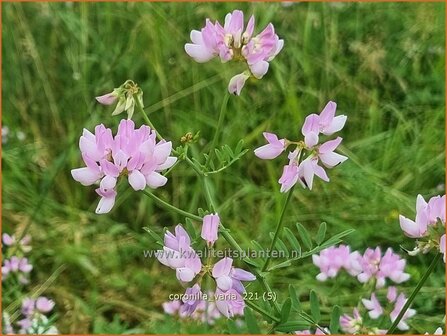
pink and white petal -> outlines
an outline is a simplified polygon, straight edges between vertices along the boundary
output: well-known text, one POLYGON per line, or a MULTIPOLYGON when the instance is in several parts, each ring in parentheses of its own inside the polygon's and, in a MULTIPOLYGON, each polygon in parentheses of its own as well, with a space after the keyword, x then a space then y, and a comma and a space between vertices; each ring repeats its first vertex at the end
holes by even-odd
POLYGON ((168 179, 162 175, 156 172, 153 172, 148 175, 146 175, 146 184, 150 187, 154 189, 158 188, 165 185, 167 183, 168 179))
POLYGON ((101 197, 101 198, 95 211, 96 214, 104 214, 110 212, 113 207, 115 203, 115 196, 111 196, 113 197, 101 197))
POLYGON ((223 275, 217 278, 216 279, 217 287, 223 291, 226 291, 233 287, 233 282, 231 278, 227 275, 223 275))
POLYGON ((322 167, 317 164, 315 164, 314 167, 314 171, 315 175, 319 177, 321 179, 326 182, 329 182, 329 178, 326 172, 323 167, 322 167))
POLYGON ((254 154, 259 158, 264 160, 273 159, 279 156, 285 149, 280 147, 279 147, 269 144, 262 146, 254 150, 254 154))
POLYGON ((105 160, 101 160, 100 163, 100 165, 104 173, 105 174, 114 177, 118 177, 120 172, 119 168, 116 165, 109 161, 105 160))
POLYGON ((86 167, 82 168, 79 168, 71 170, 71 174, 74 180, 75 180, 85 186, 89 186, 93 184, 98 181, 101 176, 98 172, 86 167))
POLYGON ((336 111, 337 104, 335 102, 331 101, 329 101, 323 109, 319 116, 320 116, 320 121, 322 125, 327 125, 333 121, 336 111))
POLYGON ((107 175, 101 180, 100 185, 100 189, 104 190, 106 192, 111 189, 115 188, 117 180, 116 178, 108 175, 107 175))
POLYGON ((193 43, 194 44, 199 45, 203 45, 203 43, 202 32, 196 30, 192 30, 190 34, 190 38, 193 43))
POLYGON ((215 278, 230 274, 233 261, 230 257, 225 257, 216 263, 213 268, 212 272, 212 276, 215 278))
POLYGON ((310 159, 305 159, 300 165, 301 170, 301 174, 300 174, 304 179, 305 183, 309 190, 312 190, 314 174, 314 171, 312 161, 311 163, 312 158, 308 158, 310 159))
POLYGON ((111 105, 116 101, 117 97, 113 92, 104 95, 95 97, 95 98, 100 104, 105 105, 111 105))
POLYGON ((85 154, 89 157, 98 162, 101 158, 102 160, 103 153, 101 153, 98 149, 96 142, 89 139, 83 136, 81 136, 79 141, 79 145, 81 153, 85 154))
POLYGON ((129 183, 134 190, 136 191, 140 190, 144 190, 146 186, 146 179, 144 175, 139 171, 138 170, 134 170, 129 174, 128 179, 129 183))
POLYGON ((331 168, 332 168, 345 161, 348 159, 347 157, 337 153, 333 152, 329 152, 324 154, 320 154, 319 157, 322 162, 326 167, 331 168))
POLYGON ((261 79, 267 72, 269 68, 269 63, 266 61, 261 61, 254 64, 250 65, 249 64, 250 70, 254 76, 255 77, 258 79, 261 79))
POLYGON ((214 57, 213 53, 207 48, 203 45, 191 44, 187 43, 189 44, 185 44, 185 50, 188 55, 193 58, 196 62, 200 63, 204 63, 210 60, 214 57))
POLYGON ((310 132, 305 135, 305 143, 308 148, 311 148, 318 144, 319 138, 317 133, 313 132, 310 132))
POLYGON ((322 154, 330 152, 333 152, 339 145, 343 139, 341 137, 337 137, 337 138, 326 142, 322 144, 319 148, 319 153, 322 154))
POLYGON ((177 157, 169 156, 163 164, 158 165, 156 171, 162 171, 170 168, 176 163, 178 158, 177 157))
POLYGON ((191 269, 184 267, 182 268, 177 268, 176 273, 177 279, 178 279, 183 282, 189 282, 193 280, 195 275, 193 271, 191 269))
POLYGON ((246 31, 245 29, 244 37, 248 40, 250 39, 254 31, 255 19, 253 15, 252 15, 249 20, 247 24, 246 31))
POLYGON ((322 130, 322 133, 326 135, 330 135, 341 130, 344 126, 346 122, 347 118, 347 116, 343 115, 341 115, 334 118, 331 123, 322 130))
POLYGON ((235 95, 239 96, 243 87, 244 87, 246 81, 249 77, 249 76, 243 73, 233 76, 230 80, 228 86, 228 92, 235 95))
POLYGON ((319 116, 316 114, 312 114, 308 116, 307 116, 302 127, 302 133, 305 137, 309 132, 319 133, 319 116))
POLYGON ((403 230, 406 235, 412 238, 417 238, 421 237, 419 229, 419 226, 413 221, 401 215, 399 215, 399 220, 401 229, 403 230))
POLYGON ((172 149, 172 144, 169 140, 169 142, 158 143, 155 147, 154 152, 154 158, 157 164, 162 164, 166 161, 170 154, 172 149))
POLYGON ((252 281, 256 280, 256 276, 252 274, 252 273, 239 268, 233 268, 231 273, 231 277, 238 280, 243 281, 252 281))

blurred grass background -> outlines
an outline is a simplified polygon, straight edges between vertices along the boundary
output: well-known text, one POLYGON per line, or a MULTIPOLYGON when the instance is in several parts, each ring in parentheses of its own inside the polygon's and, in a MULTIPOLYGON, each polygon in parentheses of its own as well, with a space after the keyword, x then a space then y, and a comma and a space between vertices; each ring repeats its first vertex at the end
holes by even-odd
MULTIPOLYGON (((290 228, 298 220, 314 233, 321 221, 327 221, 329 235, 352 227, 357 230, 345 240, 361 253, 368 246, 393 247, 397 252, 401 244, 410 248, 413 242, 403 236, 398 223, 398 213, 413 217, 416 194, 420 193, 427 197, 444 193, 445 131, 445 62, 445 3, 297 3, 287 6, 280 3, 201 3, 3 3, 2 125, 10 128, 9 140, 3 145, 2 223, 4 232, 21 232, 27 225, 34 241, 32 257, 35 268, 32 286, 43 284, 63 264, 63 272, 49 283, 46 293, 57 302, 58 329, 65 333, 122 333, 203 332, 205 327, 194 323, 183 323, 163 315, 161 305, 170 293, 183 292, 172 271, 151 260, 143 258, 143 250, 156 247, 141 227, 149 226, 160 232, 165 226, 170 228, 184 219, 161 209, 142 194, 129 191, 121 193, 113 212, 103 217, 93 214, 98 200, 93 188, 85 188, 71 179, 70 169, 82 166, 77 143, 83 127, 91 129, 100 121, 115 130, 120 118, 110 116, 112 110, 96 103, 93 97, 110 91, 129 78, 139 83, 145 93, 144 100, 152 120, 176 146, 186 132, 202 131, 198 149, 205 152, 214 131, 220 106, 229 78, 238 72, 238 66, 215 61, 198 65, 184 53, 183 46, 189 39, 189 30, 202 28, 206 17, 222 21, 227 12, 237 8, 256 15, 258 33, 270 20, 285 42, 285 48, 272 63, 268 74, 260 81, 246 85, 240 97, 231 97, 225 131, 220 142, 234 146, 242 137, 249 149, 263 144, 262 131, 270 130, 290 139, 298 136, 304 117, 321 109, 329 99, 338 102, 338 113, 348 115, 348 122, 343 132, 343 151, 350 160, 329 172, 331 183, 316 182, 313 192, 297 188, 285 222, 290 228), (15 135, 22 131, 26 137, 20 141, 15 135)), ((267 162, 256 159, 251 151, 223 174, 214 176, 216 196, 222 205, 221 216, 246 248, 252 239, 268 245, 268 232, 273 230, 282 199, 277 182, 285 158, 267 162)), ((340 304, 346 312, 351 311, 364 290, 357 282, 347 278, 320 284, 315 279, 318 270, 307 259, 270 278, 282 301, 287 295, 287 284, 295 284, 305 304, 310 288, 318 291, 326 313, 333 304, 340 304)), ((413 333, 424 333, 442 325, 445 301, 443 268, 439 267, 415 302, 418 315, 410 321, 413 333)), ((199 182, 184 163, 172 172, 167 186, 156 191, 156 195, 192 212, 206 205, 199 182)), ((413 278, 401 287, 408 295, 432 259, 428 255, 408 258, 408 270, 413 278)), ((225 332, 224 324, 215 327, 212 332, 225 332)), ((141 116, 137 114, 134 119, 141 125, 141 116)), ((223 240, 218 246, 228 247, 223 240)))

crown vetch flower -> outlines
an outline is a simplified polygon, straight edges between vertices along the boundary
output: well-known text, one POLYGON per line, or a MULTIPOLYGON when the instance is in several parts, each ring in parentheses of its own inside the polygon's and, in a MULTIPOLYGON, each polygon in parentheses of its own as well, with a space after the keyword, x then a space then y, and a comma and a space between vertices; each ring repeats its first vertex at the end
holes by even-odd
POLYGON ((277 135, 272 133, 264 133, 264 137, 268 140, 268 144, 255 149, 255 155, 262 159, 273 159, 277 157, 291 145, 296 145, 296 148, 288 154, 289 163, 284 166, 282 175, 278 181, 281 185, 281 192, 288 192, 298 181, 305 188, 312 189, 313 185, 314 176, 317 176, 324 181, 328 182, 329 178, 324 168, 333 168, 347 160, 347 157, 335 152, 342 140, 341 136, 320 144, 320 133, 326 135, 330 135, 342 129, 346 121, 347 117, 343 115, 335 117, 336 104, 330 101, 323 110, 320 115, 312 114, 306 118, 301 131, 304 136, 304 140, 298 141, 290 141, 286 139, 279 140, 277 135))
POLYGON ((422 195, 418 195, 416 203, 416 216, 415 221, 409 219, 401 215, 399 217, 401 227, 406 235, 412 238, 419 238, 425 236, 427 233, 428 226, 435 226, 439 219, 445 227, 445 214, 446 210, 445 203, 445 196, 436 196, 431 198, 427 204, 422 195))
POLYGON ((306 117, 302 130, 303 135, 306 136, 312 133, 317 135, 321 133, 325 135, 331 135, 341 130, 344 126, 348 117, 344 115, 335 116, 337 105, 334 101, 329 101, 319 115, 315 114, 312 114, 306 117))
POLYGON ((77 181, 86 186, 99 182, 99 187, 95 190, 101 198, 95 213, 101 214, 109 212, 113 207, 115 202, 117 181, 120 177, 127 176, 128 182, 134 190, 143 190, 147 186, 154 189, 167 184, 167 178, 160 174, 160 172, 171 167, 176 162, 177 158, 170 156, 173 143, 162 140, 157 143, 155 131, 144 125, 136 129, 133 120, 122 120, 119 125, 117 133, 113 138, 111 129, 107 128, 102 124, 95 127, 94 134, 85 129, 80 139, 79 145, 86 167, 71 170, 73 178, 77 181))
POLYGON ((218 214, 216 213, 217 214, 212 214, 204 216, 203 219, 202 229, 201 233, 201 237, 205 240, 206 240, 209 246, 212 246, 214 243, 218 238, 218 228, 220 224, 220 219, 218 214))
POLYGON ((418 194, 416 204, 416 216, 414 221, 401 215, 399 216, 400 226, 404 233, 406 235, 411 238, 417 238, 416 246, 414 250, 408 253, 414 255, 420 252, 426 253, 433 248, 438 249, 441 253, 445 254, 445 243, 443 243, 443 238, 445 242, 446 199, 446 195, 432 197, 427 203, 422 196, 418 194))
POLYGON ((368 248, 363 255, 359 255, 354 267, 358 267, 358 273, 357 278, 362 283, 366 283, 371 279, 375 279, 377 288, 380 288, 384 286, 387 278, 388 278, 397 283, 401 283, 408 280, 411 276, 409 274, 404 272, 406 264, 406 260, 401 258, 399 255, 395 254, 391 248, 388 248, 384 256, 382 257, 380 246, 374 249, 368 248))
POLYGON ((157 251, 157 259, 163 264, 175 270, 177 278, 182 282, 191 282, 197 274, 202 270, 202 264, 200 258, 191 246, 191 239, 186 231, 180 224, 175 227, 175 235, 168 231, 165 233, 163 250, 157 251))
POLYGON ((218 56, 222 62, 227 62, 231 60, 239 61, 243 61, 247 64, 249 71, 249 75, 239 74, 233 77, 228 88, 230 93, 239 94, 248 76, 252 76, 259 79, 263 77, 268 70, 270 61, 282 50, 284 43, 275 32, 273 25, 270 22, 267 26, 260 34, 253 36, 255 20, 253 15, 251 16, 244 31, 244 15, 242 11, 235 9, 232 13, 228 13, 225 18, 224 27, 217 21, 213 24, 209 19, 206 19, 205 26, 201 31, 192 30, 190 36, 192 43, 185 44, 185 49, 186 53, 199 63, 207 62, 213 58, 218 56))

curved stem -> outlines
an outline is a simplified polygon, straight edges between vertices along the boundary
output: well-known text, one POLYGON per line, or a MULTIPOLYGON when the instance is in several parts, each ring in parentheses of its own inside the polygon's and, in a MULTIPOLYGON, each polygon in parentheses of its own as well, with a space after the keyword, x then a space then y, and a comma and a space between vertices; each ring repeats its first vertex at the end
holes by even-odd
POLYGON ((219 115, 218 122, 214 136, 211 144, 211 148, 209 154, 209 155, 206 161, 206 166, 211 161, 212 157, 214 154, 214 150, 216 146, 223 125, 223 121, 224 121, 227 108, 226 109, 229 98, 229 93, 227 92, 224 97, 221 107, 219 115))
POLYGON ((133 96, 135 102, 135 106, 140 113, 142 114, 143 118, 148 125, 154 130, 155 130, 157 138, 160 140, 164 139, 163 138, 156 129, 150 120, 139 100, 136 93, 133 96))
MULTIPOLYGON (((291 198, 295 186, 293 186, 289 192, 286 199, 281 212, 273 238, 270 247, 269 252, 273 251, 274 248, 277 240, 281 231, 283 225, 283 221, 286 210, 291 198)), ((262 270, 264 273, 267 269, 269 265, 271 258, 267 258, 263 266, 262 270)))
POLYGON ((188 212, 178 208, 174 206, 159 198, 150 192, 143 190, 142 193, 151 198, 157 202, 166 209, 171 210, 181 215, 196 221, 202 221, 202 218, 199 216, 188 212))
POLYGON ((397 317, 394 321, 392 325, 389 329, 387 333, 387 334, 391 334, 396 330, 397 326, 402 319, 404 315, 414 300, 416 296, 428 278, 435 268, 437 264, 441 258, 442 254, 438 252, 437 254, 432 261, 430 265, 422 277, 419 281, 416 287, 413 291, 410 296, 407 300, 397 317))

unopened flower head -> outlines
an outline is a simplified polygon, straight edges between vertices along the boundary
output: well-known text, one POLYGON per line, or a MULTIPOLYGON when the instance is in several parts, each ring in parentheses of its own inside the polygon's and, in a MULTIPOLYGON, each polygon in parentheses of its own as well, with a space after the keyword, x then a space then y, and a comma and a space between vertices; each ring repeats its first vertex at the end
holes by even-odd
POLYGON ((212 246, 218 238, 218 230, 220 223, 220 218, 218 214, 217 213, 215 214, 211 214, 204 216, 203 221, 202 227, 201 236, 204 240, 206 240, 209 246, 212 246))
POLYGON ((340 317, 340 324, 341 330, 349 334, 354 334, 358 333, 361 329, 363 325, 363 320, 357 308, 354 308, 352 317, 351 315, 345 314, 340 317))
POLYGON ((282 49, 284 45, 284 41, 278 37, 271 22, 266 26, 262 32, 254 37, 255 20, 254 16, 251 16, 245 28, 243 11, 238 10, 234 10, 233 12, 226 15, 223 27, 218 21, 212 23, 210 19, 206 19, 205 25, 200 31, 196 30, 192 30, 190 36, 192 43, 185 44, 185 52, 196 61, 200 63, 206 62, 215 57, 219 57, 222 62, 227 62, 231 60, 245 62, 248 68, 247 72, 237 75, 232 78, 228 87, 229 92, 238 95, 240 94, 242 88, 249 77, 261 78, 268 72, 269 64, 282 49))
POLYGON ((96 97, 96 99, 100 104, 107 105, 112 105, 117 102, 115 109, 112 113, 112 115, 117 115, 123 112, 127 112, 128 116, 128 120, 132 118, 134 112, 135 106, 138 102, 143 108, 143 92, 139 86, 131 80, 128 80, 118 88, 115 88, 112 92, 96 97))
POLYGON ((99 182, 99 187, 95 190, 101 198, 95 212, 100 214, 109 212, 113 208, 117 193, 116 189, 118 178, 127 177, 128 182, 134 190, 143 190, 147 186, 154 189, 167 184, 167 178, 159 173, 173 166, 177 158, 170 156, 173 143, 162 140, 157 143, 155 131, 144 125, 136 129, 133 120, 121 120, 117 133, 113 138, 111 129, 107 128, 102 124, 95 127, 95 134, 85 129, 80 139, 79 145, 86 167, 71 170, 73 178, 77 181, 86 186, 92 185, 99 182))
POLYGON ((292 141, 285 139, 280 139, 276 134, 264 132, 264 136, 269 143, 254 150, 254 154, 261 159, 273 159, 277 157, 291 145, 295 146, 294 150, 288 153, 288 157, 289 163, 284 166, 282 174, 278 182, 281 184, 281 192, 287 192, 298 182, 305 188, 312 189, 315 175, 326 182, 330 181, 325 168, 332 168, 347 160, 347 157, 335 152, 342 140, 341 136, 325 142, 320 142, 320 134, 328 136, 333 134, 343 128, 347 118, 345 115, 335 116, 336 104, 330 101, 319 115, 313 113, 307 117, 302 128, 302 132, 304 139, 297 141, 292 141))

